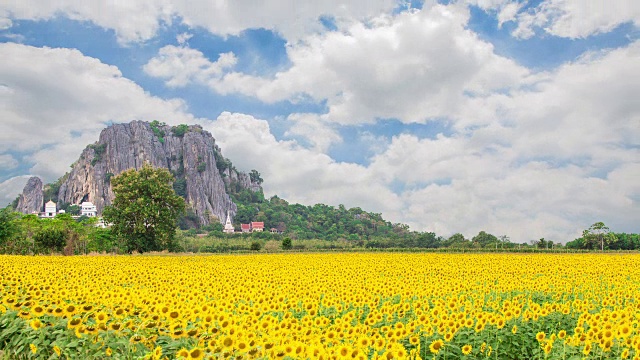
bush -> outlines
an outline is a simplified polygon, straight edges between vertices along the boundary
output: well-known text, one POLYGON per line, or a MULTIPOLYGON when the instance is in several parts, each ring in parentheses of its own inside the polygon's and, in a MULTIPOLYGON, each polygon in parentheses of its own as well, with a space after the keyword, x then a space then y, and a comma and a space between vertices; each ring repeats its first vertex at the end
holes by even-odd
POLYGON ((171 128, 171 130, 174 136, 178 137, 182 137, 189 129, 188 125, 186 124, 181 124, 177 126, 171 128))
POLYGON ((282 241, 282 249, 286 250, 290 250, 292 247, 292 242, 291 238, 287 237, 285 237, 282 241))
POLYGON ((262 246, 261 242, 255 241, 251 243, 250 250, 255 251, 257 251, 261 250, 262 246))

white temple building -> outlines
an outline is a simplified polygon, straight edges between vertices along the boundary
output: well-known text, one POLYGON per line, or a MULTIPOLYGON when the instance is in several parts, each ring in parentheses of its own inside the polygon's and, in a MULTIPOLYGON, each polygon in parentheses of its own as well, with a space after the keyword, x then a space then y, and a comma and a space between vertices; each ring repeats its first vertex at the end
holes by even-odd
POLYGON ((61 214, 66 212, 62 209, 58 211, 56 203, 50 200, 45 204, 44 211, 45 212, 39 213, 40 214, 36 213, 40 218, 54 218, 57 214, 61 214))
POLYGON ((229 210, 227 213, 227 216, 225 224, 223 231, 225 233, 234 233, 235 231, 235 229, 230 219, 229 210))
POLYGON ((82 216, 93 217, 97 216, 97 207, 90 202, 84 202, 81 204, 80 215, 82 216))
POLYGON ((55 216, 57 213, 57 208, 56 203, 52 202, 54 201, 49 200, 45 205, 45 209, 43 217, 55 217, 55 216))

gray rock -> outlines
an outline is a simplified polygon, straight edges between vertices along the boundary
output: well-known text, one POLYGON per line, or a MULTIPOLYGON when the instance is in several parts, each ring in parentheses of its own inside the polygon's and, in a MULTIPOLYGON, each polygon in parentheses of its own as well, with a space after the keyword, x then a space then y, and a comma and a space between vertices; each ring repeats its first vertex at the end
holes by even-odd
MULTIPOLYGON (((234 216, 237 209, 226 190, 226 184, 216 166, 216 153, 221 154, 212 135, 197 125, 189 126, 189 130, 182 136, 174 136, 170 126, 159 126, 155 134, 150 124, 142 121, 133 121, 127 124, 115 124, 102 131, 98 142, 85 148, 80 158, 73 166, 67 180, 62 183, 58 195, 59 202, 79 204, 83 201, 92 201, 100 213, 115 197, 110 185, 109 178, 131 168, 140 169, 146 162, 155 167, 166 168, 173 172, 177 179, 183 179, 185 200, 190 208, 194 211, 202 225, 208 224, 216 218, 221 223, 226 220, 227 210, 234 216)), ((256 191, 261 189, 260 185, 251 183, 249 175, 232 170, 233 175, 238 179, 240 188, 256 191)))
POLYGON ((41 212, 43 209, 44 200, 43 197, 43 184, 42 180, 38 177, 31 177, 28 181, 19 197, 18 205, 17 206, 16 211, 21 212, 26 214, 30 214, 34 212, 41 212))

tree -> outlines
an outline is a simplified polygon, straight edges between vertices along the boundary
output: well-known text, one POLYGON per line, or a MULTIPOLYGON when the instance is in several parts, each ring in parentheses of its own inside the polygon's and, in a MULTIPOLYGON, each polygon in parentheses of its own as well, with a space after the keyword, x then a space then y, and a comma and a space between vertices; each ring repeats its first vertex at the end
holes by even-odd
POLYGON ((171 248, 176 232, 176 222, 178 217, 185 209, 184 200, 174 192, 172 185, 174 178, 168 170, 161 168, 154 168, 147 163, 139 170, 130 169, 111 179, 111 183, 115 194, 115 198, 112 205, 105 208, 103 214, 105 221, 112 223, 112 231, 129 253, 134 251, 143 252, 165 250, 171 248))
POLYGON ((19 232, 19 228, 17 222, 19 216, 17 213, 13 212, 11 208, 7 207, 0 210, 0 248, 4 247, 5 244, 9 241, 19 232))
POLYGON ((292 247, 292 242, 291 238, 287 237, 285 237, 282 241, 282 249, 287 250, 291 249, 292 247))
POLYGON ((479 245, 480 247, 484 247, 490 244, 494 244, 494 243, 498 242, 498 238, 495 236, 484 231, 480 231, 477 235, 472 238, 472 242, 479 245))
POLYGON ((610 232, 610 229, 602 222, 595 222, 590 228, 583 231, 584 244, 587 248, 592 249, 597 249, 598 247, 602 250, 610 244, 615 242, 616 238, 614 234, 610 232))

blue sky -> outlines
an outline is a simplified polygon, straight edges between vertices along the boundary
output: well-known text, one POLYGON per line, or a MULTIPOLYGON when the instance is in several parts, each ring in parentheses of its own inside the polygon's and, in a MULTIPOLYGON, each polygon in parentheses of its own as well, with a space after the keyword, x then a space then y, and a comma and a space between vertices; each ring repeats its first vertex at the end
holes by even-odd
POLYGON ((638 185, 640 116, 633 94, 638 91, 640 6, 632 0, 619 0, 601 8, 578 1, 449 1, 437 2, 353 1, 254 3, 238 1, 219 7, 208 1, 196 1, 189 5, 167 2, 133 3, 126 10, 114 6, 102 9, 72 0, 38 6, 19 4, 0 5, 0 40, 3 52, 0 77, 3 111, 0 157, 0 200, 5 203, 16 197, 30 174, 52 181, 64 174, 86 144, 96 140, 100 130, 110 122, 124 122, 136 118, 174 123, 200 123, 212 133, 228 157, 246 171, 256 167, 263 175, 267 195, 279 194, 293 202, 343 204, 383 213, 388 219, 445 235, 460 231, 469 237, 481 230, 510 235, 519 242, 544 237, 565 242, 596 221, 604 221, 617 231, 633 231, 640 214, 638 185))

